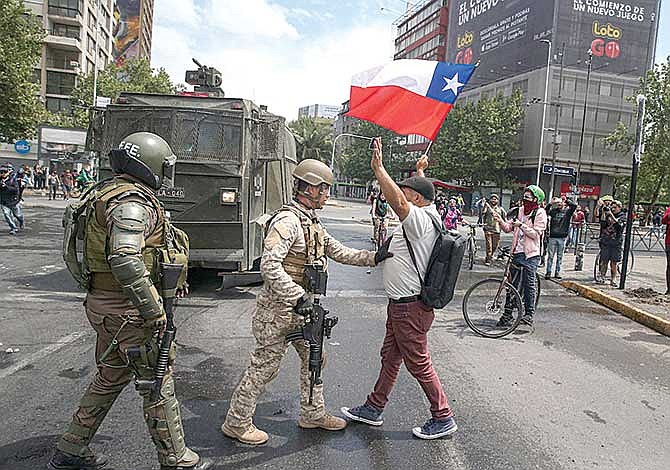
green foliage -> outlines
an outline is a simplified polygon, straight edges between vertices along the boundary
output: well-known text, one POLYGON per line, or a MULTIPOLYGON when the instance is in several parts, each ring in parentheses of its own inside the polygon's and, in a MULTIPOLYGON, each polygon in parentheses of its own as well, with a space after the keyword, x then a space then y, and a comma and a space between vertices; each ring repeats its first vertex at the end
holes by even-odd
MULTIPOLYGON (((393 178, 399 179, 403 171, 414 168, 414 163, 416 159, 408 154, 405 149, 405 137, 367 121, 360 121, 353 132, 354 134, 367 137, 381 137, 383 148, 383 159, 385 168, 393 178)), ((374 179, 374 175, 370 167, 371 153, 368 140, 357 138, 351 138, 343 137, 338 143, 338 151, 343 145, 343 139, 349 139, 350 145, 338 152, 337 166, 340 170, 343 177, 349 180, 364 183, 374 179)))
POLYGON ((33 136, 39 123, 44 109, 38 99, 39 86, 31 81, 35 64, 39 63, 42 40, 45 34, 40 21, 26 10, 22 0, 1 0, 0 5, 0 141, 12 141, 33 136))
MULTIPOLYGON (((650 202, 652 209, 658 200, 666 201, 670 199, 670 57, 665 63, 656 65, 655 69, 648 72, 646 85, 641 81, 639 93, 645 92, 646 100, 646 112, 644 137, 645 147, 645 152, 642 157, 638 181, 636 201, 650 202)), ((632 155, 635 139, 635 128, 630 129, 620 122, 616 128, 604 141, 610 148, 632 155)), ((617 193, 619 198, 627 199, 630 178, 625 178, 617 181, 617 193)))
MULTIPOLYGON (((163 94, 175 94, 179 89, 171 80, 168 74, 163 68, 157 69, 152 69, 148 60, 143 58, 126 60, 122 65, 110 64, 104 70, 100 70, 98 74, 97 91, 98 96, 110 97, 114 102, 122 92, 154 93, 163 94)), ((89 114, 88 110, 93 104, 94 73, 92 71, 86 75, 80 75, 72 94, 72 114, 68 117, 53 117, 49 119, 64 121, 70 126, 88 128, 89 114)))
POLYGON ((517 91, 507 98, 501 95, 490 98, 483 98, 476 103, 469 103, 463 106, 456 106, 450 113, 433 146, 431 160, 435 165, 431 170, 431 175, 444 180, 461 180, 472 187, 478 187, 487 182, 495 182, 500 188, 506 185, 508 178, 507 171, 511 165, 511 155, 519 148, 518 135, 524 118, 523 95, 517 91))
POLYGON ((322 161, 326 163, 330 163, 331 147, 331 141, 332 127, 330 121, 317 118, 312 118, 302 117, 288 124, 296 139, 297 147, 297 154, 300 160, 310 158, 322 161))

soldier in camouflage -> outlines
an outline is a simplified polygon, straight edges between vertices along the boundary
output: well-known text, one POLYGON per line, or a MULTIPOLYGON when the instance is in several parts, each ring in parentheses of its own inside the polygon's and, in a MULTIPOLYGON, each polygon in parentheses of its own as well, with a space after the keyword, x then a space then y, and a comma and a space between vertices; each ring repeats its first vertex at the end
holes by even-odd
MULTIPOLYGON (((159 282, 159 261, 184 265, 179 287, 184 288, 188 255, 188 239, 184 233, 171 225, 160 202, 156 198, 154 191, 170 181, 176 158, 169 146, 161 137, 150 133, 141 132, 130 135, 110 155, 110 163, 115 176, 91 188, 75 206, 76 217, 68 218, 69 208, 64 219, 66 238, 65 261, 73 276, 88 292, 85 303, 86 315, 97 336, 95 353, 97 373, 83 396, 67 430, 60 439, 48 467, 55 470, 90 470, 102 468, 107 461, 94 455, 88 446, 105 417, 122 391, 133 379, 152 380, 158 355, 159 338, 167 320, 161 296, 156 287, 159 282), (80 260, 69 255, 77 250, 69 244, 70 234, 82 232, 84 257, 80 260)), ((170 366, 157 392, 142 389, 144 415, 162 470, 204 469, 209 465, 186 445, 170 366)), ((170 364, 176 355, 172 350, 170 364)))
MULTIPOLYGON (((257 304, 252 321, 252 330, 256 343, 247 368, 233 395, 222 430, 225 435, 247 444, 258 445, 268 442, 268 434, 256 428, 252 421, 258 399, 264 388, 278 373, 281 361, 289 348, 285 338, 289 332, 299 329, 305 318, 313 311, 313 297, 306 289, 304 275, 306 263, 320 263, 326 270, 328 258, 347 265, 372 266, 391 256, 386 245, 376 252, 348 248, 329 235, 320 222, 315 211, 324 207, 333 181, 333 173, 324 163, 307 158, 294 169, 294 200, 274 214, 268 225, 260 267, 264 283, 257 299, 257 304)), ((323 395, 323 385, 315 385, 310 405, 309 347, 302 341, 291 342, 300 357, 300 418, 297 425, 305 429, 318 428, 333 431, 344 429, 347 422, 326 412, 323 395)))

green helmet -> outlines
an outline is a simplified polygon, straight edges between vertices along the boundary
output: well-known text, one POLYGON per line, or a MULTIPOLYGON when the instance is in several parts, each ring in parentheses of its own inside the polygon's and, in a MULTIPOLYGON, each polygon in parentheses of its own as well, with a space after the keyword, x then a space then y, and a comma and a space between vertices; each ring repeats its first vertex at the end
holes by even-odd
POLYGON ((137 178, 154 189, 158 189, 163 186, 173 187, 174 181, 174 172, 176 157, 169 145, 163 138, 155 134, 147 132, 137 132, 128 136, 120 142, 119 147, 110 151, 110 164, 114 173, 119 174, 125 173, 137 178))
POLYGON ((312 159, 305 159, 296 166, 292 174, 294 178, 305 182, 310 185, 315 186, 322 184, 326 184, 332 186, 334 179, 331 169, 324 163, 320 161, 312 159))
POLYGON ((544 202, 545 198, 545 194, 544 192, 539 186, 535 185, 529 185, 526 189, 526 191, 530 191, 538 200, 538 203, 544 202))

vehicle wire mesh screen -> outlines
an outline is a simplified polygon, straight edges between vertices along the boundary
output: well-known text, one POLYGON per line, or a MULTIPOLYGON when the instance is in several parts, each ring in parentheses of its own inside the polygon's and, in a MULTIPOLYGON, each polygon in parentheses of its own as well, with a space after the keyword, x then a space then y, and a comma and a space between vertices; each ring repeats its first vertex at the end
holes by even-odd
POLYGON ((257 143, 257 158, 263 160, 278 160, 283 158, 284 154, 284 133, 285 121, 283 118, 275 116, 266 116, 261 119, 257 129, 256 141, 257 143))

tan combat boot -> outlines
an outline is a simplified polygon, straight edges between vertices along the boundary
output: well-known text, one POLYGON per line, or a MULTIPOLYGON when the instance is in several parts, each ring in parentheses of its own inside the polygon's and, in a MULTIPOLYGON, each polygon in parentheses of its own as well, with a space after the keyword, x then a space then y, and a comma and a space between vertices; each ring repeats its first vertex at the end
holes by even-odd
POLYGON ((221 427, 222 432, 227 436, 231 438, 236 439, 243 443, 251 445, 260 445, 264 444, 268 441, 269 437, 267 433, 258 429, 252 424, 247 429, 243 430, 229 426, 225 422, 221 427))
POLYGON ((305 429, 311 429, 318 428, 330 431, 336 431, 343 430, 347 426, 347 422, 343 418, 336 417, 327 413, 321 418, 317 420, 309 420, 301 417, 298 422, 298 426, 305 429))
POLYGON ((177 464, 173 466, 162 464, 160 468, 163 470, 205 470, 210 468, 212 463, 211 461, 201 459, 198 454, 187 447, 184 454, 177 464))

